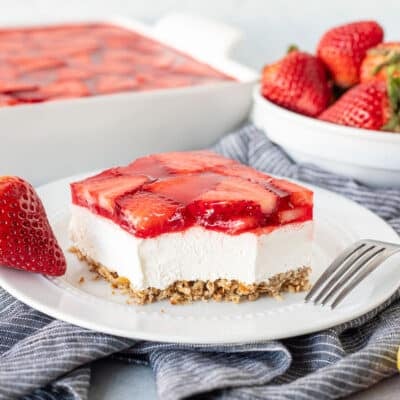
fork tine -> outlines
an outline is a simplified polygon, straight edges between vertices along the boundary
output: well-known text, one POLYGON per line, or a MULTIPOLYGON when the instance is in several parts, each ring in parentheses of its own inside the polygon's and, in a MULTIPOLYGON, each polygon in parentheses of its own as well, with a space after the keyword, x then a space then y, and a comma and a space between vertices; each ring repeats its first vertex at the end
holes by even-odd
POLYGON ((338 295, 332 303, 331 306, 332 309, 336 307, 353 289, 371 273, 388 258, 394 253, 386 253, 383 248, 381 252, 368 262, 365 269, 364 269, 350 281, 338 295))
POLYGON ((366 254, 371 251, 374 247, 373 245, 369 245, 365 244, 365 245, 355 252, 343 262, 341 266, 328 278, 326 284, 315 299, 313 304, 318 304, 327 294, 331 292, 332 287, 336 286, 338 281, 341 281, 343 276, 345 276, 354 264, 366 254))
POLYGON ((322 305, 324 305, 342 289, 350 279, 352 279, 357 273, 359 271, 379 254, 383 252, 385 248, 372 246, 368 249, 370 250, 366 252, 355 262, 351 264, 349 269, 323 299, 321 302, 322 305))
POLYGON ((327 279, 346 261, 346 259, 365 246, 365 243, 361 241, 355 243, 351 246, 341 253, 341 255, 337 257, 320 277, 314 285, 310 291, 305 298, 306 303, 311 300, 311 299, 319 290, 324 284, 327 279))

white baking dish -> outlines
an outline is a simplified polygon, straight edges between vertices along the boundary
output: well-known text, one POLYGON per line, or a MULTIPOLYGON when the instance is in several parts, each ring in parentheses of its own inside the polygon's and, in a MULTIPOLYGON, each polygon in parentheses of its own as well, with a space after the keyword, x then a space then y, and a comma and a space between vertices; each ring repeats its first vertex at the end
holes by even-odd
POLYGON ((372 186, 395 188, 400 188, 400 134, 382 132, 342 126, 303 116, 278 106, 267 100, 261 95, 259 85, 253 89, 254 104, 252 112, 252 119, 256 126, 265 131, 270 139, 282 147, 296 161, 316 164, 325 169, 336 173, 346 175, 372 186))
POLYGON ((39 184, 63 176, 116 164, 124 164, 139 156, 153 152, 199 148, 211 145, 224 133, 234 128, 246 118, 251 104, 251 89, 258 76, 255 72, 230 60, 228 53, 240 38, 240 33, 232 28, 198 18, 175 14, 164 17, 154 27, 148 27, 138 22, 116 19, 105 21, 124 26, 168 44, 236 78, 237 82, 227 82, 211 85, 159 90, 138 93, 134 92, 50 102, 39 104, 0 108, 1 143, 0 148, 0 174, 10 174, 22 176, 34 183, 39 184))

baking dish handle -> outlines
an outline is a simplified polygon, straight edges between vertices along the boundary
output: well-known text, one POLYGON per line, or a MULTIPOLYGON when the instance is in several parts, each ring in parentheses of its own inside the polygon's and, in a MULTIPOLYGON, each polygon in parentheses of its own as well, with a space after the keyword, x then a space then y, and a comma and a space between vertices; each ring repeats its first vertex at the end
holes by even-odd
POLYGON ((192 15, 176 13, 171 13, 159 19, 153 27, 154 34, 165 42, 186 52, 194 56, 201 57, 216 57, 227 58, 232 50, 241 40, 243 36, 241 31, 230 26, 208 19, 192 15))

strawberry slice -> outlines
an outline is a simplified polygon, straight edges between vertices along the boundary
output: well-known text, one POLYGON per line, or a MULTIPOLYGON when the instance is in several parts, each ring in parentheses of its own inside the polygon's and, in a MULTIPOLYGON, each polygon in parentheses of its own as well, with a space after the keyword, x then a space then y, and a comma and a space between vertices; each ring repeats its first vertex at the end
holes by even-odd
POLYGON ((71 56, 68 57, 68 61, 70 65, 75 66, 87 66, 91 64, 92 62, 92 55, 89 53, 78 53, 80 54, 75 54, 71 56))
POLYGON ((210 173, 202 173, 204 174, 190 175, 179 175, 163 179, 145 186, 145 189, 166 198, 173 199, 181 203, 186 204, 190 203, 194 199, 211 190, 216 188, 217 184, 221 182, 224 178, 223 176, 210 173))
POLYGON ((66 261, 62 251, 58 244, 47 218, 42 202, 31 185, 18 177, 2 176, 0 182, 0 265, 23 270, 57 276, 64 274, 66 269, 66 261))
MULTIPOLYGON (((0 62, 0 75, 1 79, 6 81, 7 82, 11 81, 16 79, 17 74, 16 73, 15 68, 13 68, 7 64, 1 64, 0 62)), ((1 46, 0 48, 0 53, 1 51, 1 46)))
POLYGON ((214 200, 205 200, 207 199, 196 200, 187 206, 187 211, 194 221, 199 225, 207 229, 217 230, 226 232, 230 234, 236 234, 247 230, 254 229, 261 225, 265 218, 262 213, 259 205, 252 201, 239 199, 240 196, 233 196, 225 192, 213 192, 211 198, 214 200))
POLYGON ((159 76, 155 79, 147 83, 146 88, 156 90, 158 89, 175 88, 190 86, 195 83, 193 79, 189 77, 185 76, 171 75, 165 76, 159 76))
POLYGON ((11 93, 25 91, 32 91, 38 89, 38 85, 36 84, 29 83, 20 81, 0 81, 0 93, 11 93))
POLYGON ((286 224, 296 222, 302 222, 308 220, 312 218, 312 208, 311 210, 309 206, 305 206, 301 207, 298 207, 291 209, 284 210, 277 213, 277 217, 279 224, 283 225, 286 224))
POLYGON ((278 197, 273 193, 265 189, 260 185, 235 177, 229 177, 217 184, 215 189, 205 192, 195 199, 192 203, 188 205, 188 211, 193 217, 198 224, 210 229, 225 231, 231 234, 236 234, 246 230, 253 229, 263 224, 267 218, 271 217, 278 207, 279 201, 278 197))
POLYGON ((45 53, 45 55, 62 58, 70 56, 85 54, 89 54, 94 52, 98 50, 100 46, 97 39, 93 38, 87 38, 85 39, 81 38, 72 40, 67 37, 66 36, 65 40, 61 40, 55 41, 54 45, 59 47, 57 48, 50 47, 45 53))
POLYGON ((143 176, 129 176, 125 175, 117 176, 112 176, 103 175, 93 179, 85 180, 71 185, 72 194, 74 203, 92 208, 100 209, 108 215, 112 215, 114 211, 115 202, 117 198, 125 194, 134 192, 140 188, 144 183, 148 181, 148 178, 143 176))
POLYGON ((200 196, 197 200, 200 200, 204 202, 222 203, 234 201, 249 201, 260 207, 262 213, 269 215, 273 213, 278 208, 278 196, 275 194, 265 189, 260 185, 255 183, 249 182, 239 178, 234 177, 230 177, 218 184, 215 190, 208 191, 200 196))
POLYGON ((134 175, 143 175, 147 176, 150 180, 154 180, 160 178, 165 177, 169 175, 169 171, 162 165, 158 162, 155 156, 146 156, 148 157, 143 157, 136 160, 127 166, 122 168, 121 171, 123 174, 134 175))
POLYGON ((42 102, 48 100, 48 96, 45 95, 39 91, 33 90, 31 91, 25 91, 17 92, 13 93, 14 98, 16 98, 18 102, 23 103, 37 103, 42 102))
MULTIPOLYGON (((226 221, 218 221, 218 225, 213 228, 217 230, 222 230, 230 234, 238 234, 247 231, 255 229, 259 226, 260 220, 259 216, 253 215, 240 215, 242 216, 233 217, 226 221)), ((210 228, 210 224, 208 227, 210 228)))
POLYGON ((214 167, 226 165, 227 166, 233 164, 234 161, 223 157, 215 153, 207 151, 194 151, 190 152, 180 152, 162 153, 155 156, 158 162, 159 162, 172 173, 189 173, 200 172, 211 169, 214 167))
MULTIPOLYGON (((107 49, 106 51, 105 49, 102 59, 102 61, 107 64, 120 63, 132 63, 132 58, 131 51, 128 50, 130 49, 107 49)), ((131 64, 131 68, 132 70, 132 66, 131 64)))
POLYGON ((57 68, 65 65, 65 62, 60 59, 56 58, 36 57, 30 58, 17 58, 13 59, 13 62, 17 67, 20 73, 25 73, 37 70, 57 68))
MULTIPOLYGON (((106 62, 102 62, 91 66, 92 72, 98 75, 102 74, 106 75, 110 74, 111 75, 130 75, 133 73, 135 64, 132 62, 126 63, 128 62, 106 62)), ((122 76, 119 78, 123 78, 122 76)))
POLYGON ((275 179, 272 181, 272 185, 279 189, 286 191, 290 196, 290 202, 295 206, 307 206, 312 207, 313 203, 313 193, 312 191, 294 183, 281 179, 275 179))
POLYGON ((187 221, 184 215, 184 210, 182 206, 172 200, 160 197, 152 193, 146 192, 139 192, 132 195, 127 195, 122 198, 117 200, 117 204, 116 208, 121 226, 125 229, 139 237, 152 237, 166 231, 170 232, 184 229, 186 225, 187 221))
POLYGON ((174 64, 171 68, 172 71, 183 74, 189 76, 191 75, 205 77, 210 77, 222 80, 226 79, 227 77, 221 73, 215 70, 206 64, 202 64, 198 62, 188 60, 177 64, 174 64))
POLYGON ((0 107, 4 106, 8 106, 18 104, 18 100, 11 96, 0 94, 0 107))
POLYGON ((213 167, 210 169, 215 172, 226 176, 239 177, 252 182, 259 183, 268 183, 272 181, 272 177, 255 169, 242 164, 236 163, 237 164, 224 165, 213 167))
POLYGON ((82 80, 91 78, 93 75, 93 73, 87 69, 83 68, 69 67, 64 67, 66 68, 62 68, 57 71, 57 79, 60 81, 68 80, 66 81, 75 80, 82 80))
POLYGON ((84 97, 90 95, 90 92, 87 86, 84 82, 77 80, 65 80, 67 81, 49 83, 50 84, 41 88, 41 93, 46 96, 50 98, 55 98, 59 99, 63 98, 67 98, 84 97))
POLYGON ((129 91, 137 89, 138 83, 135 78, 115 75, 109 76, 102 76, 98 77, 95 87, 95 92, 100 93, 107 94, 119 92, 129 91))

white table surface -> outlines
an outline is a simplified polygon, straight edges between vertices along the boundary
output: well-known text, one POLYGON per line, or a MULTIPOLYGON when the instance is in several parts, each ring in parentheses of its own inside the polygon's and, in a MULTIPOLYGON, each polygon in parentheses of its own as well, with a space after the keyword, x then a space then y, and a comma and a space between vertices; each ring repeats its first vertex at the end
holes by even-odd
MULTIPOLYGON (((245 39, 235 53, 237 60, 259 69, 264 63, 275 59, 283 54, 288 44, 295 43, 308 50, 314 49, 319 36, 328 27, 346 21, 360 19, 378 19, 385 27, 387 39, 400 39, 399 8, 398 0, 380 0, 378 9, 376 0, 351 1, 345 0, 337 0, 330 2, 321 2, 321 0, 303 0, 299 3, 292 0, 170 0, 154 0, 145 2, 141 0, 71 0, 67 1, 55 0, 0 0, 0 24, 16 22, 34 22, 52 19, 72 19, 77 16, 81 18, 120 15, 151 21, 170 11, 181 11, 222 20, 226 23, 233 24, 244 31, 245 39)), ((125 364, 120 362, 103 360, 96 363, 93 370, 90 400, 124 400, 137 399, 148 400, 156 398, 156 390, 153 376, 149 367, 125 364)), ((400 375, 381 383, 369 390, 351 397, 349 400, 398 400, 400 391, 400 375)))

